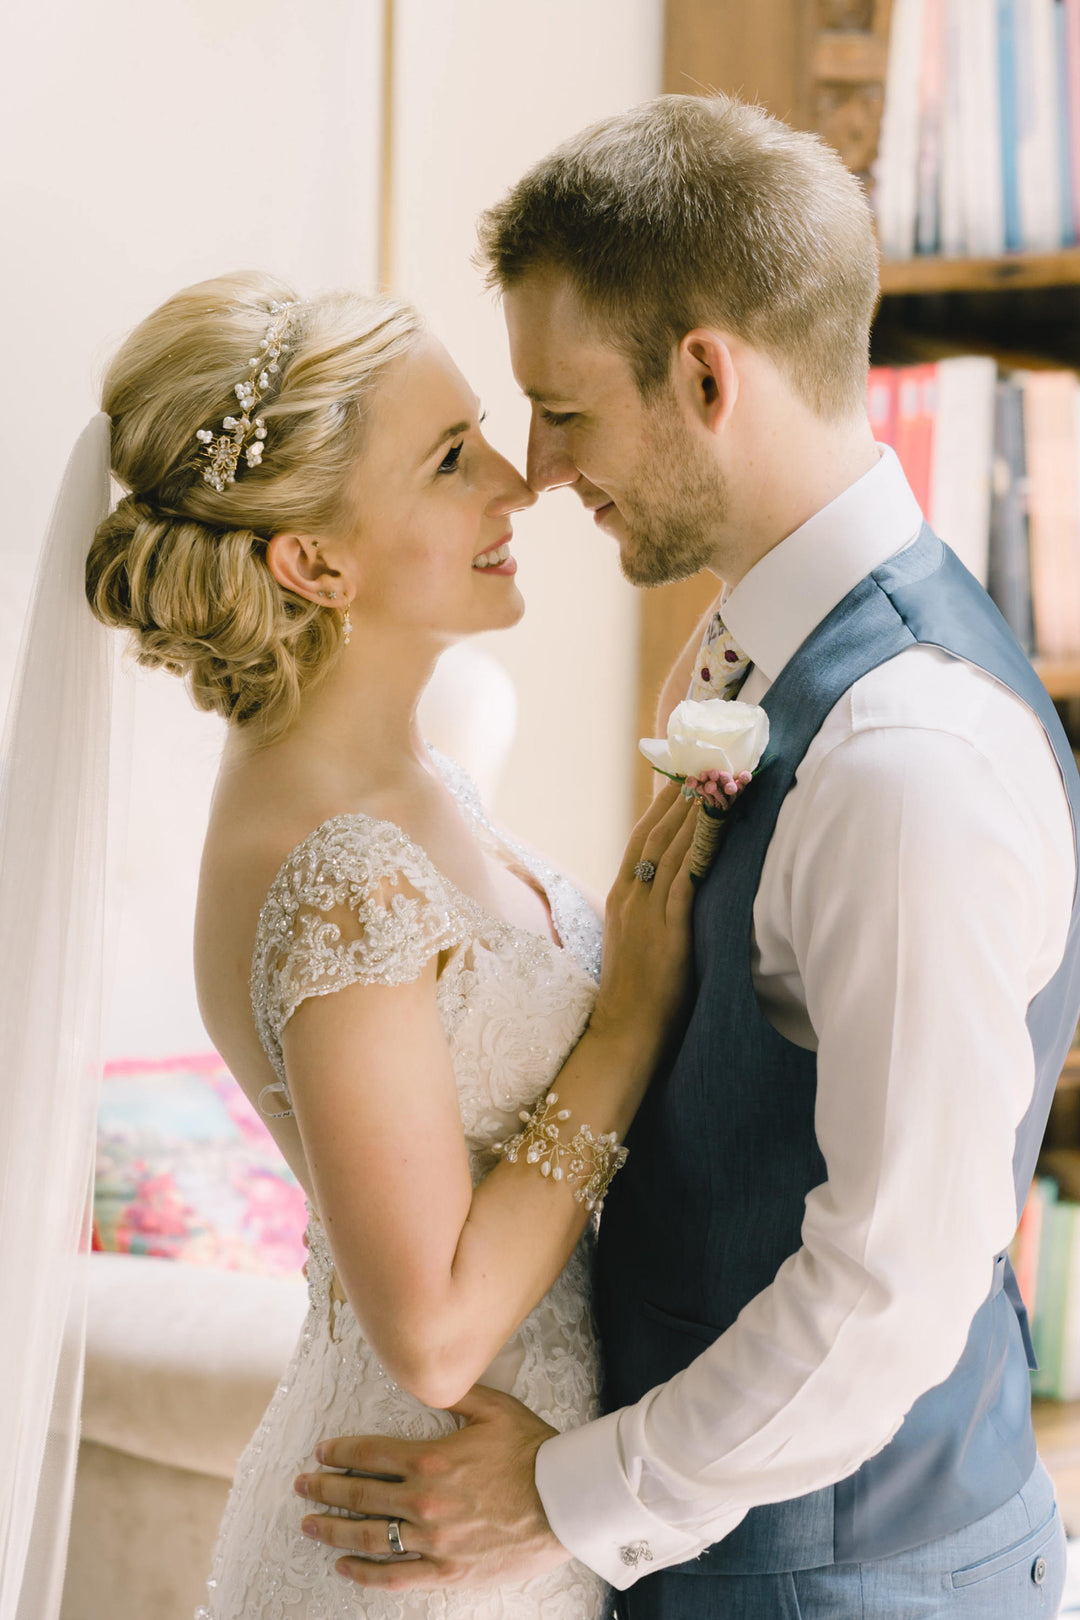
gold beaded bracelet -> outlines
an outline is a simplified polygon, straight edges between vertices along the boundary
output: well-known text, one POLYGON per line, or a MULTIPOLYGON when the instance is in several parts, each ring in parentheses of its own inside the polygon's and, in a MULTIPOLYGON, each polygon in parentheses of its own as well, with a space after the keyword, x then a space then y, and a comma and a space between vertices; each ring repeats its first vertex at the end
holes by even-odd
POLYGON ((518 1115, 526 1127, 508 1141, 492 1143, 493 1150, 510 1163, 515 1163, 523 1151, 526 1163, 539 1165, 541 1174, 556 1182, 565 1181, 573 1190, 574 1199, 591 1211, 600 1211, 612 1179, 628 1158, 627 1149, 619 1145, 615 1131, 594 1135, 588 1124, 581 1126, 567 1144, 561 1140, 561 1124, 570 1118, 570 1109, 555 1110, 559 1095, 553 1091, 540 1098, 531 1113, 523 1108, 518 1115))

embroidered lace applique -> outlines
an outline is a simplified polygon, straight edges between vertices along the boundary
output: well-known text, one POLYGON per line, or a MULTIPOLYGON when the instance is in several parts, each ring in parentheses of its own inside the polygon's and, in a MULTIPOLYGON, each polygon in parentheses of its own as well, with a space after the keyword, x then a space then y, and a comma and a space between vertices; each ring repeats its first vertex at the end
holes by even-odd
MULTIPOLYGON (((448 882, 398 827, 363 816, 340 816, 320 827, 291 854, 275 879, 259 920, 250 984, 256 1025, 288 1106, 280 1033, 301 1000, 357 982, 399 984, 416 977, 435 952, 441 956, 436 1002, 449 1045, 474 1183, 496 1162, 491 1144, 516 1129, 517 1113, 551 1083, 583 1031, 595 999, 600 957, 600 924, 572 885, 494 831, 463 772, 440 758, 443 776, 487 847, 508 851, 544 887, 563 948, 494 918, 448 882)), ((451 1432, 454 1419, 424 1406, 389 1379, 364 1338, 349 1304, 334 1299, 334 1263, 322 1226, 313 1214, 309 1225, 308 1314, 292 1360, 239 1464, 216 1547, 206 1602, 196 1620, 481 1620, 600 1620, 610 1611, 608 1589, 595 1573, 574 1562, 514 1588, 410 1594, 366 1591, 342 1581, 333 1568, 337 1553, 300 1535, 300 1519, 311 1510, 291 1490, 296 1474, 317 1467, 312 1450, 319 1439, 334 1434, 378 1432, 419 1438, 451 1432)), ((515 1395, 560 1431, 598 1416, 599 1361, 590 1307, 591 1228, 552 1288, 503 1349, 483 1380, 515 1395)))

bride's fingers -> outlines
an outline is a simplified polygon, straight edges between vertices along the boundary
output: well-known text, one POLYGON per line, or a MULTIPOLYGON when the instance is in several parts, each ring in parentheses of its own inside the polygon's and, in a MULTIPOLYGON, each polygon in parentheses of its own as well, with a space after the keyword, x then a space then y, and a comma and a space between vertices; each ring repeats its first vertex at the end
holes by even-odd
POLYGON ((669 923, 678 924, 684 923, 692 908, 696 893, 690 867, 690 854, 699 814, 704 813, 699 810, 688 817, 686 823, 672 843, 669 853, 671 859, 670 878, 667 893, 667 915, 669 923))
POLYGON ((687 807, 687 812, 682 822, 674 831, 669 843, 657 863, 657 874, 654 885, 662 889, 669 889, 678 875, 686 859, 693 838, 700 809, 695 801, 687 807))
MULTIPOLYGON (((651 862, 658 870, 674 840, 678 837, 688 820, 692 820, 692 814, 696 806, 684 798, 679 790, 658 822, 652 828, 645 839, 639 859, 651 862)), ((627 875, 633 878, 633 866, 627 875)))
POLYGON ((634 868, 643 857, 645 845, 650 835, 663 821, 665 817, 677 803, 681 802, 681 789, 678 783, 668 782, 656 796, 634 827, 627 845, 620 870, 620 877, 626 880, 633 877, 634 868))

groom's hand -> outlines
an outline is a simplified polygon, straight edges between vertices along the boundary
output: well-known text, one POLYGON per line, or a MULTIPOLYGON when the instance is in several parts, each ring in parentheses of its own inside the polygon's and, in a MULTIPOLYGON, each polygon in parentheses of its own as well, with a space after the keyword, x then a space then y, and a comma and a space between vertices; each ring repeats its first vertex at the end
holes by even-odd
POLYGON ((320 1461, 332 1468, 355 1470, 374 1478, 319 1471, 296 1480, 296 1490, 307 1499, 371 1517, 354 1519, 318 1514, 303 1520, 304 1533, 350 1555, 338 1561, 337 1570, 362 1585, 400 1590, 447 1586, 483 1587, 521 1581, 565 1562, 569 1556, 550 1529, 534 1481, 536 1450, 557 1432, 512 1397, 477 1384, 452 1411, 466 1419, 464 1427, 442 1439, 418 1441, 369 1436, 328 1440, 316 1448, 320 1461), (388 1521, 398 1519, 406 1558, 389 1556, 388 1521))

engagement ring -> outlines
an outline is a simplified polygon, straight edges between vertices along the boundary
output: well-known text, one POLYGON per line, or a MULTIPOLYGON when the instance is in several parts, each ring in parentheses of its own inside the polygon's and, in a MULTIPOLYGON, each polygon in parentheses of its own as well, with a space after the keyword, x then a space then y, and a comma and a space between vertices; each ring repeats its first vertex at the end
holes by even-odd
POLYGON ((657 869, 655 863, 644 858, 635 865, 634 872, 634 877, 646 885, 654 880, 657 869))

